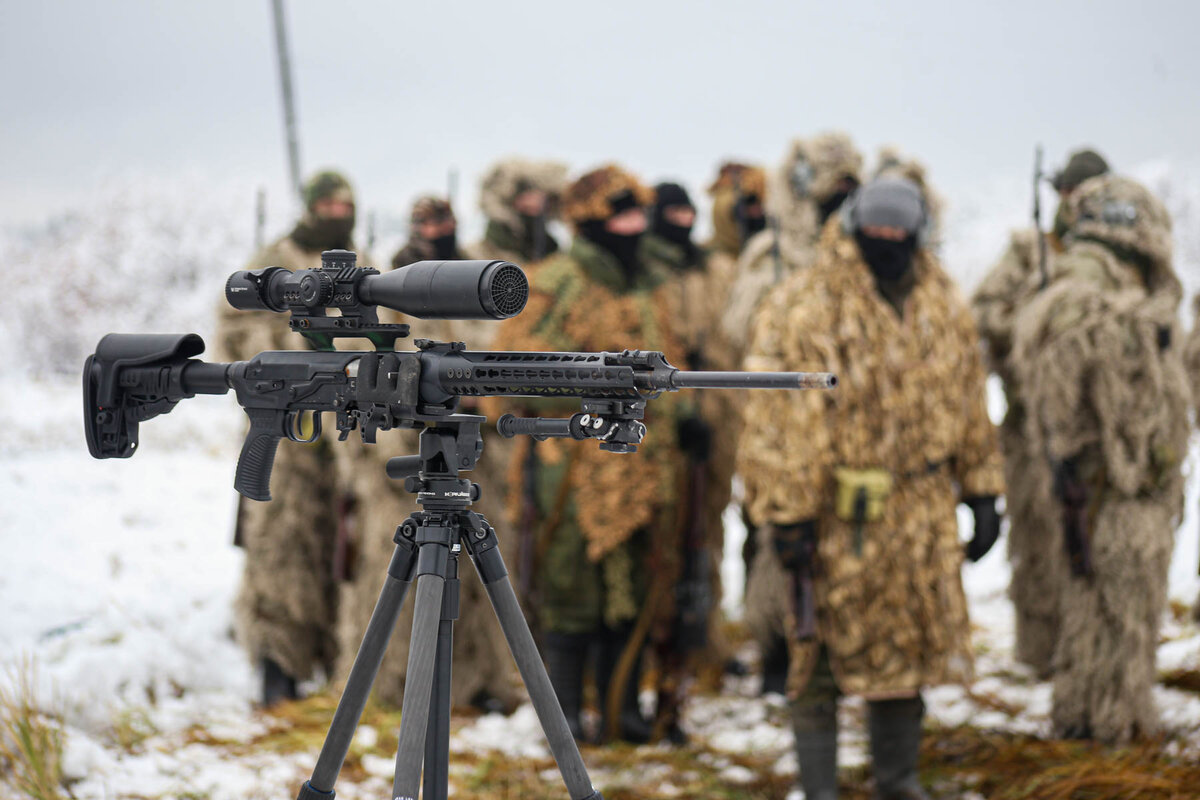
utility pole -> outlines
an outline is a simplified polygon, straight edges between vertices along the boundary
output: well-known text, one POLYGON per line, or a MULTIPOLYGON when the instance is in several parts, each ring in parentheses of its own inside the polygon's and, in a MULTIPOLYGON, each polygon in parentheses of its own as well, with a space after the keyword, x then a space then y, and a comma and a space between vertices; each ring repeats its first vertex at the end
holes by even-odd
POLYGON ((303 205, 299 147, 296 123, 295 106, 283 4, 283 0, 271 0, 280 77, 286 139, 291 179, 295 193, 303 205))
POLYGON ((266 188, 260 187, 257 192, 256 201, 256 218, 254 243, 256 251, 261 249, 263 245, 266 217, 266 188))

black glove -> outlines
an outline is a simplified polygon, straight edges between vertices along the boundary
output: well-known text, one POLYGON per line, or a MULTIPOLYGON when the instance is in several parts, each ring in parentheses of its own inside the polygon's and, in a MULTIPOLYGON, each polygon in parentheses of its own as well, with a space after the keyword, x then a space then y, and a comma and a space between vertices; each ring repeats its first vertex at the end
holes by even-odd
POLYGON ((816 523, 813 519, 797 523, 775 526, 772 538, 774 547, 785 570, 798 572, 806 570, 811 566, 816 547, 816 523))
POLYGON ((962 501, 971 508, 975 523, 973 536, 966 548, 966 557, 973 562, 978 562, 994 545, 999 538, 1000 530, 1000 516, 996 507, 996 497, 978 497, 966 498, 962 501))
POLYGON ((692 416, 679 420, 677 426, 677 434, 680 448, 693 462, 701 462, 707 460, 711 454, 713 433, 711 428, 704 420, 697 416, 692 416))

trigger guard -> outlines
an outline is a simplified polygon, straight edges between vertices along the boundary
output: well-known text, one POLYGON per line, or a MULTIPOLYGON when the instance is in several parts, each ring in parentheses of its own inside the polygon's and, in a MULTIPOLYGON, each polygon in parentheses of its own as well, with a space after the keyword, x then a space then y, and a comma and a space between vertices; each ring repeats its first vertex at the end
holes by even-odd
POLYGON ((287 437, 290 441, 301 444, 310 444, 315 442, 320 436, 322 430, 321 423, 321 416, 319 412, 312 412, 313 428, 311 436, 307 438, 300 437, 297 426, 305 411, 292 411, 285 416, 285 429, 287 437))

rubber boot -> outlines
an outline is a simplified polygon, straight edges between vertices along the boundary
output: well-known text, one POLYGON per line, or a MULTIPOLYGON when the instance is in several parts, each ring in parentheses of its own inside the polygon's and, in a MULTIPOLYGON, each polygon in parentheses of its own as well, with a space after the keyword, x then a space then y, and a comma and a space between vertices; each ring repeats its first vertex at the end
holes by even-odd
POLYGON ((919 697, 868 702, 868 722, 870 742, 876 785, 874 797, 878 800, 930 800, 919 782, 917 767, 922 732, 923 700, 919 697))
POLYGON ((816 702, 803 703, 795 702, 791 704, 793 730, 800 774, 800 784, 804 791, 806 800, 835 800, 838 796, 837 771, 838 737, 837 702, 834 697, 816 702))
POLYGON ((585 634, 564 634, 551 632, 546 634, 544 650, 547 672, 572 735, 578 742, 583 739, 580 717, 583 693, 583 674, 589 636, 585 634))
POLYGON ((761 694, 765 695, 771 693, 785 695, 789 663, 789 654, 787 641, 784 637, 773 634, 771 643, 766 649, 763 655, 762 664, 763 680, 761 690, 761 694))
POLYGON ((265 656, 262 660, 262 708, 269 708, 283 701, 298 699, 297 682, 293 677, 287 674, 279 664, 272 659, 265 656))
MULTIPOLYGON (((606 737, 609 729, 608 698, 610 685, 618 663, 626 647, 632 628, 630 626, 615 630, 609 629, 603 634, 596 661, 596 686, 601 709, 601 738, 606 737)), ((640 713, 639 696, 642 657, 639 652, 625 684, 618 715, 618 735, 621 740, 636 744, 648 743, 653 736, 652 726, 640 713)))

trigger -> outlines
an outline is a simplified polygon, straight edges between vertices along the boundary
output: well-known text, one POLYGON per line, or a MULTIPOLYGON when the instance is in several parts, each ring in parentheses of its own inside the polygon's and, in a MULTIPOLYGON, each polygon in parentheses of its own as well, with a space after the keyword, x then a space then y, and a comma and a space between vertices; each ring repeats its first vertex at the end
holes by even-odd
POLYGON ((286 426, 287 436, 293 442, 304 444, 314 443, 319 437, 321 432, 321 420, 319 412, 311 411, 294 411, 288 413, 286 426))

